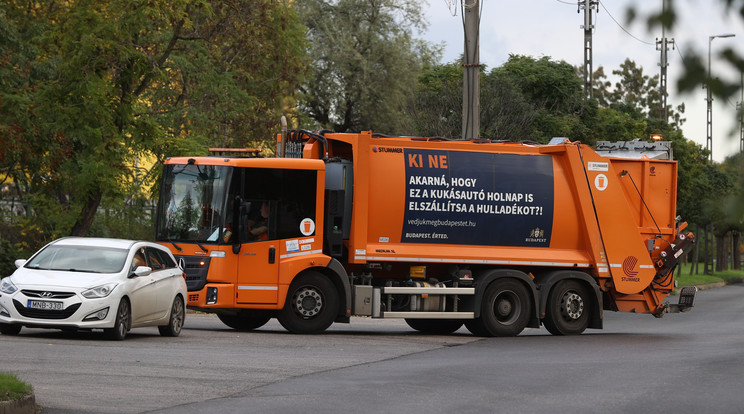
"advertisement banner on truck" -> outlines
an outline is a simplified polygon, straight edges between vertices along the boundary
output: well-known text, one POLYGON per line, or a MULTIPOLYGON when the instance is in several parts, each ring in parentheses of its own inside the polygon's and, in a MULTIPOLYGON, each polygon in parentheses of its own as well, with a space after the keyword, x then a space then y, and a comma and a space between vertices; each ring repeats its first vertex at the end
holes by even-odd
POLYGON ((406 182, 405 210, 401 241, 412 243, 429 243, 545 247, 550 246, 553 218, 554 192, 552 156, 546 155, 528 155, 411 149, 404 149, 406 182))

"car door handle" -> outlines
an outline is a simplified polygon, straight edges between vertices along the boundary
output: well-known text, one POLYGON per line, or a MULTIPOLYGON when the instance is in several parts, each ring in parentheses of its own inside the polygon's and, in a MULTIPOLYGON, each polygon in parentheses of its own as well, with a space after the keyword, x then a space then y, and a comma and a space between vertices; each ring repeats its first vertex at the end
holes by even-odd
POLYGON ((270 248, 269 249, 268 260, 269 264, 273 264, 275 263, 276 253, 275 249, 276 248, 272 247, 270 248))

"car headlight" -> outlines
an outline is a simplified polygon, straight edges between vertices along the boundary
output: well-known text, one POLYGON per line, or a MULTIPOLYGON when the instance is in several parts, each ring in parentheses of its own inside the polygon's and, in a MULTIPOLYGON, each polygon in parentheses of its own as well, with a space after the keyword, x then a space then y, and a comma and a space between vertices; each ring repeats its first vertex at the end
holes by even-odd
POLYGON ((117 285, 117 283, 110 283, 91 288, 81 293, 86 298, 90 299, 101 298, 107 297, 114 289, 117 285))
POLYGON ((8 294, 12 294, 16 292, 18 290, 15 285, 11 282, 9 277, 7 277, 0 280, 0 292, 8 294))

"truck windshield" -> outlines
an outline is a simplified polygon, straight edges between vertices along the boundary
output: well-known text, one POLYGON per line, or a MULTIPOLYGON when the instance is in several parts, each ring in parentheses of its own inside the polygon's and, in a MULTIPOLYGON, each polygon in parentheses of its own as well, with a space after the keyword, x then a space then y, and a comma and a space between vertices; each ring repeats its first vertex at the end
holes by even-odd
POLYGON ((230 167, 205 165, 187 164, 189 165, 166 165, 164 169, 161 192, 158 208, 158 215, 156 237, 158 241, 190 241, 215 243, 221 240, 226 213, 225 208, 225 195, 230 167))

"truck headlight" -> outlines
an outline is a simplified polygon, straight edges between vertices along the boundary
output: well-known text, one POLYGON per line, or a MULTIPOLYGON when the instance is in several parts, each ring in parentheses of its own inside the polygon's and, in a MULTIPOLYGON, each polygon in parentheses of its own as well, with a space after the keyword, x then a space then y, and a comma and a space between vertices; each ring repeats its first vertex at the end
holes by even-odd
POLYGON ((114 289, 117 285, 117 283, 109 283, 107 284, 101 285, 87 290, 81 293, 84 297, 89 299, 102 298, 107 297, 114 289))
POLYGON ((11 282, 10 277, 7 277, 0 280, 0 292, 8 294, 12 294, 16 292, 18 290, 15 285, 11 282))

